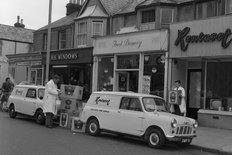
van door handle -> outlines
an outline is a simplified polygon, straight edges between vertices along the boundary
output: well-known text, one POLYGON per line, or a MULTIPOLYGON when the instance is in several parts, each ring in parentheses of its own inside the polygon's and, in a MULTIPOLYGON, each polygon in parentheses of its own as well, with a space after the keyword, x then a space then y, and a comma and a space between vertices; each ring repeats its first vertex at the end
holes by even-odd
POLYGON ((118 113, 121 113, 119 110, 118 113))
POLYGON ((36 104, 36 102, 33 102, 33 104, 36 104))
POLYGON ((144 117, 140 117, 138 118, 145 119, 145 117, 144 117))

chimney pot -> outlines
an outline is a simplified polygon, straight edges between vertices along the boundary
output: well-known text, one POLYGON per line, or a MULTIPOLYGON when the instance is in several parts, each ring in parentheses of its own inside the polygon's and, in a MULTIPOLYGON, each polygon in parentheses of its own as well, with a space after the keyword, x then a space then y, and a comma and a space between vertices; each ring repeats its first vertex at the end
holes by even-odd
POLYGON ((19 23, 20 17, 21 16, 17 16, 17 23, 19 23))
POLYGON ((21 24, 23 24, 23 19, 21 19, 21 24))

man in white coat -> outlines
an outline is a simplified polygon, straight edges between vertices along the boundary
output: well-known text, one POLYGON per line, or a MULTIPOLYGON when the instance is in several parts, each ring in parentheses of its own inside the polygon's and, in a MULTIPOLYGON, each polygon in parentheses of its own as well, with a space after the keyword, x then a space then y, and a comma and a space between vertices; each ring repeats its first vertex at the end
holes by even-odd
POLYGON ((180 104, 178 105, 173 105, 172 103, 171 107, 172 111, 171 109, 172 112, 174 109, 174 113, 178 115, 185 116, 186 116, 186 106, 185 95, 186 97, 185 89, 181 86, 181 82, 182 81, 179 80, 175 81, 175 86, 177 86, 173 89, 176 90, 179 92, 178 95, 180 104))
POLYGON ((53 126, 53 117, 55 113, 56 115, 56 100, 58 100, 59 90, 58 91, 57 85, 59 82, 59 77, 58 75, 54 75, 52 79, 47 83, 45 87, 44 102, 43 110, 45 114, 46 118, 45 123, 46 127, 52 128, 53 126))

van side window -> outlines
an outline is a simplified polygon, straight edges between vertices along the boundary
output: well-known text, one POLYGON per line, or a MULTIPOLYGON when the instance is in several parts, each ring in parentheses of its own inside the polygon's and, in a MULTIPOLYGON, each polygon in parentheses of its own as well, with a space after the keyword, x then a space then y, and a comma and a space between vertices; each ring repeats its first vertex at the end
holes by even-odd
POLYGON ((30 89, 32 88, 28 89, 28 91, 26 95, 26 97, 31 98, 36 98, 36 89, 30 89))
POLYGON ((140 102, 138 98, 131 98, 130 101, 129 110, 138 111, 142 111, 142 108, 140 102))
POLYGON ((121 109, 128 109, 129 107, 130 98, 124 97, 123 97, 121 101, 120 108, 121 109))
POLYGON ((122 98, 120 106, 120 110, 121 109, 136 111, 142 111, 142 108, 140 102, 138 98, 129 98, 125 97, 123 98, 122 98))

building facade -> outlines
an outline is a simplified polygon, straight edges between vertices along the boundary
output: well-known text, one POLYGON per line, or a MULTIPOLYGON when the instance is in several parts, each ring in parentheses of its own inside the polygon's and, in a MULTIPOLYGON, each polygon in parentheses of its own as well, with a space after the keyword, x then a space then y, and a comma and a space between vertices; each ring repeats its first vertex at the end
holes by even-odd
POLYGON ((187 112, 187 116, 198 119, 199 123, 206 126, 232 129, 231 122, 232 117, 231 112, 232 103, 231 100, 231 89, 230 84, 232 81, 230 77, 231 71, 231 46, 232 38, 231 33, 232 17, 230 14, 232 11, 232 2, 225 0, 220 1, 214 0, 216 1, 203 1, 205 2, 194 1, 187 3, 181 10, 185 10, 183 14, 179 14, 179 18, 183 19, 182 21, 170 25, 170 52, 169 73, 170 71, 169 83, 170 89, 175 80, 180 79, 186 89, 187 112), (183 20, 190 18, 192 19, 188 21, 183 20))
POLYGON ((30 59, 29 58, 30 53, 32 53, 33 41, 33 30, 27 29, 23 27, 25 26, 22 22, 18 21, 20 20, 18 15, 18 20, 15 26, 1 25, 0 26, 0 61, 1 59, 0 68, 0 83, 2 84, 5 80, 6 77, 10 77, 12 81, 16 84, 17 84, 23 81, 28 81, 29 77, 30 79, 30 74, 31 68, 34 64, 33 59, 34 58, 30 59))

